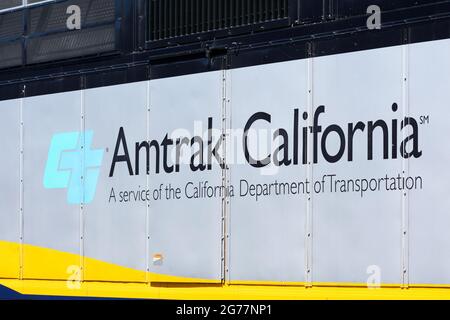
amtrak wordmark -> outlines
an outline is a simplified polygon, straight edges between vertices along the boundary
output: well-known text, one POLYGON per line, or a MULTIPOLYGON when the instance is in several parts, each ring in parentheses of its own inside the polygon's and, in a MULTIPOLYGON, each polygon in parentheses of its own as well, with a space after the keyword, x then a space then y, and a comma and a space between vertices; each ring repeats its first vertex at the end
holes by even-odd
MULTIPOLYGON (((258 158, 250 153, 249 133, 258 121, 270 126, 272 119, 272 115, 265 112, 256 112, 246 121, 242 135, 243 147, 242 151, 248 164, 256 168, 261 168, 272 164, 276 166, 285 166, 307 164, 309 158, 308 151, 309 135, 312 135, 313 152, 312 159, 314 164, 319 163, 319 153, 323 160, 329 163, 335 163, 342 160, 353 161, 354 147, 353 142, 356 135, 365 135, 367 154, 367 160, 373 160, 374 148, 381 148, 383 155, 383 159, 412 158, 419 158, 422 154, 419 144, 419 128, 418 123, 414 117, 405 117, 401 120, 394 118, 388 121, 382 119, 352 122, 345 125, 332 124, 325 127, 320 124, 320 118, 326 116, 326 106, 320 106, 314 111, 312 125, 308 126, 309 113, 304 112, 302 116, 303 124, 300 123, 299 109, 293 109, 293 124, 290 132, 284 128, 278 128, 273 133, 273 143, 278 140, 282 140, 274 151, 263 158, 258 158), (333 135, 337 136, 339 140, 337 152, 333 154, 327 147, 327 141, 333 135), (373 134, 377 131, 381 132, 383 138, 376 141, 373 134), (408 132, 407 136, 402 139, 402 131, 408 132)), ((120 164, 128 170, 129 175, 137 175, 141 173, 139 169, 141 161, 145 161, 146 167, 146 174, 150 174, 151 168, 156 175, 163 171, 168 174, 180 172, 181 156, 183 152, 187 152, 190 158, 189 167, 192 172, 199 171, 212 170, 213 164, 213 158, 223 169, 226 161, 218 154, 222 144, 222 139, 213 142, 213 118, 208 117, 208 133, 206 143, 202 136, 171 138, 167 132, 160 141, 156 140, 133 142, 134 164, 131 160, 129 144, 126 138, 125 128, 121 127, 118 133, 109 174, 111 178, 120 164), (175 148, 175 161, 169 161, 170 153, 175 148)), ((393 115, 397 112, 398 106, 394 102, 391 107, 393 115)))

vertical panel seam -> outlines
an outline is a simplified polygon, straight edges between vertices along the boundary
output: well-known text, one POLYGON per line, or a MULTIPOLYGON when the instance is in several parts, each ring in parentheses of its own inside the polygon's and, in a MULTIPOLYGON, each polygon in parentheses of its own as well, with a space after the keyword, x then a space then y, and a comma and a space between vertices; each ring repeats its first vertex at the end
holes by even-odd
POLYGON ((227 225, 226 221, 227 217, 227 205, 228 199, 226 190, 227 186, 227 168, 228 166, 226 154, 226 136, 227 110, 227 80, 226 73, 227 71, 223 69, 221 73, 222 90, 221 95, 221 137, 220 137, 223 149, 223 162, 221 165, 221 181, 223 189, 222 197, 221 202, 221 279, 222 283, 226 283, 228 280, 227 272, 228 274, 227 251, 227 240, 228 236, 227 231, 227 225))
POLYGON ((24 152, 23 148, 24 142, 24 133, 23 110, 24 98, 26 90, 26 85, 24 85, 22 91, 22 98, 20 99, 19 108, 19 142, 20 146, 19 147, 19 241, 19 264, 18 277, 21 281, 23 279, 24 259, 24 210, 23 206, 24 202, 24 152))
MULTIPOLYGON (((146 269, 146 281, 149 285, 151 284, 150 269, 150 201, 147 196, 146 203, 146 247, 145 255, 146 269)), ((150 107, 151 109, 150 103, 151 99, 150 86, 150 80, 147 80, 147 94, 146 115, 147 113, 146 122, 146 130, 147 140, 150 144, 150 107)), ((146 178, 147 190, 150 190, 150 180, 149 176, 150 172, 145 172, 147 173, 146 178)))
MULTIPOLYGON (((312 241, 313 236, 312 223, 313 197, 312 190, 310 190, 310 194, 307 195, 305 229, 305 287, 312 287, 312 258, 313 254, 312 241)), ((313 63, 311 43, 309 43, 308 47, 307 72, 307 111, 310 116, 313 112, 313 63)), ((313 176, 313 166, 310 158, 312 154, 311 150, 308 150, 308 156, 306 168, 306 174, 308 181, 312 182, 313 176)), ((311 141, 312 137, 308 134, 308 144, 307 148, 311 149, 312 145, 311 141)), ((308 127, 312 128, 312 117, 308 117, 308 127)))
MULTIPOLYGON (((402 288, 408 288, 409 284, 409 204, 408 206, 409 197, 408 190, 404 189, 402 193, 402 244, 402 288)), ((405 44, 402 48, 402 88, 403 122, 409 115, 409 48, 409 44, 405 44)), ((409 158, 402 157, 402 175, 404 180, 409 174, 409 158)), ((402 138, 404 142, 407 137, 406 130, 402 130, 402 138)))
POLYGON ((81 175, 80 180, 82 192, 82 196, 80 206, 79 218, 80 228, 79 230, 80 234, 79 245, 80 243, 80 273, 79 277, 80 281, 84 281, 85 276, 85 272, 84 245, 84 225, 85 221, 84 216, 85 187, 84 183, 85 167, 85 104, 85 94, 84 90, 85 86, 84 76, 81 77, 82 84, 80 92, 80 99, 81 97, 80 106, 80 115, 81 137, 81 150, 82 148, 81 157, 81 175))
MULTIPOLYGON (((228 157, 226 156, 224 160, 225 161, 226 187, 225 191, 226 197, 226 209, 225 213, 226 239, 225 245, 226 263, 226 276, 227 284, 230 284, 230 253, 231 255, 230 247, 231 233, 230 235, 231 219, 231 200, 230 195, 227 191, 227 188, 230 188, 231 182, 231 169, 228 157)), ((231 93, 232 88, 231 83, 232 79, 230 70, 225 70, 226 82, 225 84, 226 88, 226 113, 227 117, 225 125, 225 134, 226 132, 225 141, 225 147, 231 146, 230 134, 231 132, 231 118, 232 102, 231 93)))

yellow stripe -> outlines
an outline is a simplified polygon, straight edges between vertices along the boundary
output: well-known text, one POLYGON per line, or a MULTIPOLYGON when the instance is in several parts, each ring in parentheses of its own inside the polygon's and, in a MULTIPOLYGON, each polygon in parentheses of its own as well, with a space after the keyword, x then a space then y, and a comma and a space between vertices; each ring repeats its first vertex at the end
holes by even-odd
MULTIPOLYGON (((37 279, 60 280, 66 280, 68 276, 67 270, 69 266, 80 266, 80 256, 68 253, 45 248, 37 247, 29 245, 23 245, 23 255, 24 259, 23 264, 23 279, 37 279)), ((2 246, 0 242, 0 251, 2 246)))
POLYGON ((0 284, 24 294, 90 297, 135 298, 170 299, 312 299, 450 299, 450 285, 436 285, 416 284, 407 289, 401 289, 399 284, 384 285, 378 289, 368 289, 365 284, 345 283, 313 283, 313 288, 306 288, 303 283, 286 283, 262 281, 246 281, 232 282, 227 284, 213 283, 209 280, 178 277, 145 272, 112 264, 87 257, 83 258, 85 266, 85 281, 78 283, 67 281, 70 275, 67 268, 79 265, 82 260, 79 255, 62 252, 55 250, 28 245, 23 245, 24 255, 24 280, 17 279, 19 272, 19 260, 20 244, 0 241, 0 284), (149 278, 149 283, 143 282, 149 278))
POLYGON ((9 242, 0 242, 0 278, 19 278, 20 258, 20 247, 18 244, 9 242))
POLYGON ((22 280, 0 279, 0 284, 8 287, 23 294, 67 296, 88 297, 133 298, 172 299, 213 300, 217 299, 226 300, 250 300, 263 299, 276 300, 280 299, 285 300, 309 299, 322 300, 328 299, 332 300, 355 299, 381 299, 385 300, 394 299, 450 299, 450 289, 440 288, 411 288, 407 289, 391 288, 370 289, 359 287, 315 287, 309 288, 293 286, 284 286, 218 285, 193 285, 183 284, 155 285, 157 286, 140 283, 82 282, 80 289, 68 289, 66 281, 32 280, 22 280))
MULTIPOLYGON (((70 274, 68 271, 71 266, 84 267, 84 280, 89 281, 133 282, 147 282, 147 278, 152 282, 201 283, 219 283, 220 280, 201 279, 175 276, 142 271, 129 268, 87 257, 80 257, 80 255, 64 252, 52 249, 35 246, 27 244, 23 244, 24 260, 24 266, 23 279, 66 280, 70 274)), ((0 241, 0 278, 18 278, 19 272, 19 261, 20 244, 4 241, 0 241)))

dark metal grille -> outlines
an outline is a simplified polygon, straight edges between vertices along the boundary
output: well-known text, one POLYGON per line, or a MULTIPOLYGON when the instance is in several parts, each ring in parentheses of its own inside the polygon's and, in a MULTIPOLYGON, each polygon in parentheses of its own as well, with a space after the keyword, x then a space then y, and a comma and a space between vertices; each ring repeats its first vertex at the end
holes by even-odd
POLYGON ((0 43, 0 68, 10 67, 17 66, 22 64, 22 45, 20 40, 16 40, 18 41, 10 42, 0 43))
POLYGON ((0 41, 6 39, 13 39, 20 38, 24 32, 23 17, 23 11, 16 11, 14 12, 9 12, 0 14, 0 41))
POLYGON ((27 63, 36 63, 55 60, 71 58, 93 54, 98 54, 115 50, 115 32, 114 25, 107 25, 99 27, 83 29, 79 31, 75 32, 58 33, 43 37, 31 38, 27 40, 27 63))
POLYGON ((28 37, 26 43, 26 59, 27 63, 36 63, 78 57, 108 52, 115 50, 115 0, 66 0, 68 1, 57 2, 47 5, 29 8, 28 33, 28 37), (67 30, 66 23, 67 15, 66 10, 69 5, 76 5, 80 7, 81 13, 81 30, 67 30))
MULTIPOLYGON (((26 5, 25 4, 25 0, 0 0, 0 10, 12 9, 26 5)), ((52 0, 27 0, 26 4, 29 5, 37 4, 41 3, 45 3, 52 0)))
MULTIPOLYGON (((67 0, 57 2, 49 1, 43 5, 26 7, 19 10, 0 12, 0 68, 72 58, 112 52, 117 49, 116 16, 116 0, 67 0), (68 16, 66 9, 71 5, 78 5, 81 10, 81 30, 68 30, 66 23, 68 16)), ((34 0, 27 3, 40 3, 41 0, 34 0)))
POLYGON ((27 0, 27 4, 29 5, 32 4, 45 2, 45 0, 27 0))
POLYGON ((114 23, 115 19, 115 0, 71 0, 53 4, 30 8, 29 34, 59 31, 67 31, 66 26, 66 21, 68 16, 66 13, 67 7, 74 4, 80 7, 81 13, 82 29, 89 25, 104 23, 114 23))
POLYGON ((257 24, 284 19, 288 17, 288 0, 149 0, 149 29, 148 38, 153 41, 194 34, 257 24))
POLYGON ((9 9, 20 6, 22 6, 23 3, 22 0, 0 0, 0 10, 9 9))
POLYGON ((24 16, 22 11, 14 11, 0 14, 0 68, 11 67, 20 65, 23 63, 22 50, 22 36, 24 31, 23 16, 24 16))

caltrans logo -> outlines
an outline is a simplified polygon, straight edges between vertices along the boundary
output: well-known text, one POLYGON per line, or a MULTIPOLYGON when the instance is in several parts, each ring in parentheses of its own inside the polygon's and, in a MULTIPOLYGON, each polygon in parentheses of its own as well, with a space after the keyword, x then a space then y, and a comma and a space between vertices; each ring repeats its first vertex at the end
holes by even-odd
POLYGON ((67 188, 67 202, 70 204, 90 203, 94 198, 104 151, 100 149, 94 150, 91 149, 93 135, 93 131, 87 131, 83 132, 71 132, 55 134, 52 138, 49 150, 43 181, 44 187, 48 189, 58 189, 67 188))

